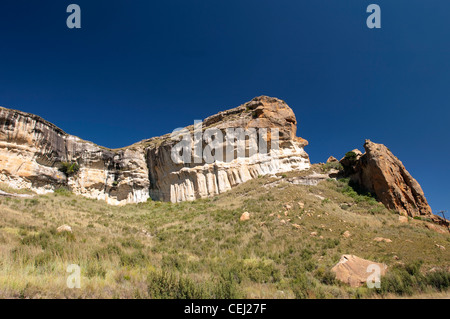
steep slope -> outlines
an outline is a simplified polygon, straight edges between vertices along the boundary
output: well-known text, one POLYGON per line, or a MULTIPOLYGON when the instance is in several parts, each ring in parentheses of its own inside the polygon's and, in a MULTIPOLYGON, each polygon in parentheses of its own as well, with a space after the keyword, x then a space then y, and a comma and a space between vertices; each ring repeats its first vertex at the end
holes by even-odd
POLYGON ((449 234, 429 229, 427 221, 407 218, 407 223, 400 222, 397 215, 372 198, 355 193, 345 180, 325 179, 312 186, 292 183, 306 175, 328 174, 325 165, 314 165, 310 170, 285 173, 253 179, 213 198, 180 203, 160 202, 147 202, 134 205, 114 206, 59 190, 53 194, 37 195, 33 198, 0 198, 0 298, 305 298, 374 298, 429 294, 449 298, 450 264, 449 234), (342 255, 352 255, 388 266, 386 276, 381 279, 381 289, 356 288, 338 282, 340 275, 333 276, 332 268, 341 260, 342 255), (68 289, 66 283, 69 274, 65 271, 70 263, 81 266, 81 289, 68 289), (72 232, 56 232, 63 225, 70 225, 72 232), (247 211, 250 219, 243 221, 239 218, 247 211), (390 240, 379 241, 380 237, 390 240))

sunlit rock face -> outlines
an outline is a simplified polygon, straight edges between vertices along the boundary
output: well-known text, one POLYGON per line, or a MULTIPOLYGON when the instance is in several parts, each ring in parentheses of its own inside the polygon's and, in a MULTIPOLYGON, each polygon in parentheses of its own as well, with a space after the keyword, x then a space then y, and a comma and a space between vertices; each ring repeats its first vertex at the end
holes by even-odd
POLYGON ((364 146, 365 150, 364 154, 357 150, 353 150, 354 156, 347 156, 340 160, 346 174, 360 189, 374 194, 387 208, 406 216, 415 217, 425 216, 437 223, 448 226, 448 221, 436 215, 432 215, 432 210, 428 203, 420 184, 412 176, 406 169, 402 162, 383 144, 379 144, 366 140, 364 146))
MULTIPOLYGON (((226 129, 231 128, 242 128, 246 130, 267 130, 263 140, 267 146, 266 150, 253 153, 249 151, 251 142, 245 141, 245 156, 239 156, 236 151, 234 157, 210 162, 204 160, 181 163, 173 162, 172 149, 179 141, 168 135, 145 140, 125 148, 115 150, 104 148, 66 133, 54 125, 35 115, 0 107, 0 181, 16 188, 28 188, 40 193, 52 192, 59 187, 67 187, 76 194, 105 201, 114 205, 144 202, 150 197, 155 200, 178 202, 214 196, 227 191, 237 185, 259 176, 310 168, 309 158, 303 148, 309 142, 296 136, 297 123, 294 113, 283 100, 262 96, 231 110, 221 112, 204 120, 200 129, 202 133, 207 129, 216 128, 224 133, 223 148, 226 148, 226 129), (68 177, 59 170, 61 162, 77 163, 80 170, 74 175, 68 177)), ((188 126, 187 131, 194 133, 194 126, 188 126)), ((201 150, 207 145, 202 139, 201 150)))
POLYGON ((51 192, 60 187, 68 187, 76 194, 83 195, 90 198, 102 199, 111 204, 122 204, 146 201, 148 197, 148 172, 144 154, 141 149, 135 148, 120 150, 109 150, 66 133, 54 125, 35 115, 8 109, 0 108, 0 181, 4 182, 15 188, 28 188, 40 193, 51 192), (68 177, 58 169, 61 162, 77 162, 81 170, 74 177, 68 177))
MULTIPOLYGON (((204 159, 201 163, 176 164, 172 161, 170 152, 177 141, 166 139, 157 147, 150 146, 147 151, 150 179, 150 195, 155 199, 175 202, 210 197, 228 191, 233 187, 254 178, 265 175, 306 169, 310 167, 309 157, 303 148, 309 142, 296 136, 297 122, 292 110, 283 100, 262 96, 231 110, 221 112, 204 120, 202 129, 203 133, 206 128, 216 128, 223 132, 223 153, 225 153, 227 135, 226 128, 239 128, 261 130, 268 130, 264 140, 268 150, 262 151, 260 147, 255 154, 250 155, 250 144, 247 140, 245 147, 245 156, 238 156, 236 151, 234 156, 227 161, 224 154, 223 160, 207 164, 204 159), (273 132, 278 132, 279 140, 277 149, 273 147, 273 132)), ((193 127, 188 127, 189 131, 193 132, 193 127)))

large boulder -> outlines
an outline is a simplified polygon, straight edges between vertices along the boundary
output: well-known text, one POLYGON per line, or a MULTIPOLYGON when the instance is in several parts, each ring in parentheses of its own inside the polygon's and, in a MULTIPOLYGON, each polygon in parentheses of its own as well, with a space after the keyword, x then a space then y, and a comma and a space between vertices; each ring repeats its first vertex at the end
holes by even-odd
POLYGON ((385 275, 387 269, 386 265, 357 257, 353 255, 343 255, 340 260, 332 269, 335 274, 337 279, 342 282, 348 284, 352 287, 357 287, 361 286, 366 283, 369 276, 373 274, 373 270, 368 266, 375 265, 379 267, 381 276, 385 275))

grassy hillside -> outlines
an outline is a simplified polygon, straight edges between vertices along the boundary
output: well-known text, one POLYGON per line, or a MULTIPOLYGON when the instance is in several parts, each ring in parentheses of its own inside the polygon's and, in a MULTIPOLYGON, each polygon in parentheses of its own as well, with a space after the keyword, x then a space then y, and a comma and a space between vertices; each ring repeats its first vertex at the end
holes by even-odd
MULTIPOLYGON (((103 202, 75 196, 64 190, 59 190, 54 194, 36 196, 30 199, 0 197, 0 297, 27 298, 265 298, 365 298, 419 296, 449 296, 450 272, 450 236, 427 229, 425 221, 410 219, 407 224, 400 223, 397 215, 369 196, 359 195, 348 186, 347 181, 325 181, 316 186, 292 185, 285 180, 302 172, 280 176, 280 183, 274 178, 262 177, 243 184, 216 198, 175 204, 154 202, 118 207, 109 206, 103 202), (390 270, 382 281, 382 289, 351 288, 336 281, 330 269, 338 262, 342 254, 353 254, 363 258, 386 263, 390 270), (70 264, 78 264, 81 268, 81 289, 68 289, 66 267, 70 264), (57 233, 56 228, 64 224, 70 225, 74 233, 57 233), (250 220, 242 222, 238 219, 244 211, 250 212, 250 220), (373 241, 375 237, 390 238, 391 243, 373 241), (345 231, 351 232, 349 238, 342 236, 345 231), (287 204, 291 206, 289 211, 283 207, 287 204), (434 266, 438 271, 429 272, 434 266)), ((318 171, 325 168, 314 166, 318 171)))

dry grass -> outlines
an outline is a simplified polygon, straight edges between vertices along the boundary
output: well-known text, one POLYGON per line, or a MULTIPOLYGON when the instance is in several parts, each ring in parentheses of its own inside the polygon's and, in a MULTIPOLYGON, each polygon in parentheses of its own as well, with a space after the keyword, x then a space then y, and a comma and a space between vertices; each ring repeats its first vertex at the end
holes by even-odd
MULTIPOLYGON (((329 270, 339 259, 342 254, 352 254, 393 266, 397 263, 409 264, 421 259, 423 272, 433 267, 448 268, 450 259, 450 237, 427 229, 422 221, 410 220, 409 224, 400 224, 396 214, 387 210, 370 197, 349 193, 345 183, 327 180, 316 186, 292 185, 283 181, 274 188, 262 187, 275 179, 262 177, 241 185, 213 199, 176 204, 155 202, 119 207, 65 193, 37 196, 32 199, 0 198, 0 297, 25 298, 178 298, 201 297, 224 298, 237 297, 260 298, 321 298, 392 297, 392 294, 380 294, 365 288, 354 289, 338 283, 329 275, 329 270), (66 284, 66 267, 70 264, 78 264, 82 270, 81 289, 67 289, 66 284), (58 234, 55 228, 64 224, 71 225, 74 234, 58 234), (251 220, 240 223, 239 218, 244 211, 250 212, 251 220), (374 242, 375 237, 391 238, 392 243, 374 242), (341 236, 346 230, 352 234, 348 239, 341 236), (284 204, 290 204, 293 208, 285 213, 284 204), (437 249, 436 244, 446 246, 447 250, 437 249)), ((447 290, 441 292, 426 284, 412 291, 413 295, 448 295, 447 290)))

